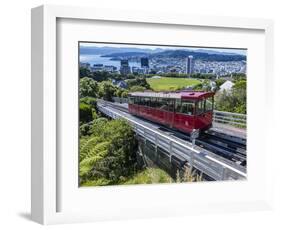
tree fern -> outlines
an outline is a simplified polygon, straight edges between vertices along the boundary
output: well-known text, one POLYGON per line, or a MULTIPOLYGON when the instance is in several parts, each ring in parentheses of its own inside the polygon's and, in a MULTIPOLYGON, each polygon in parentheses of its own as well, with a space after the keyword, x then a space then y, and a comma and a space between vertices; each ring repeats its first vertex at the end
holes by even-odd
POLYGON ((81 138, 80 141, 80 161, 82 161, 96 146, 100 141, 100 138, 95 136, 91 136, 87 138, 81 138))
MULTIPOLYGON (((108 151, 109 150, 107 150, 110 143, 106 141, 99 143, 97 143, 94 147, 88 148, 89 145, 92 146, 91 144, 95 141, 89 141, 88 144, 85 145, 83 149, 85 151, 83 160, 80 161, 80 176, 83 176, 90 172, 90 171, 98 161, 102 159, 107 155, 108 151)), ((96 141, 96 139, 92 138, 93 139, 96 141)))

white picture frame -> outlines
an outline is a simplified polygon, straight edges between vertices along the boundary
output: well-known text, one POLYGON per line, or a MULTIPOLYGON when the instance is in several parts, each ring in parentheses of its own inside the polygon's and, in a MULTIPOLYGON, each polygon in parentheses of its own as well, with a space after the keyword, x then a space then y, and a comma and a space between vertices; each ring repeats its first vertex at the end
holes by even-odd
MULTIPOLYGON (((230 198, 222 197, 221 202, 217 199, 212 200, 201 196, 207 188, 212 193, 227 186, 226 194, 229 189, 238 190, 240 185, 247 192, 249 197, 252 191, 248 189, 251 179, 239 185, 223 181, 221 185, 214 184, 212 185, 202 184, 191 187, 183 184, 177 185, 133 186, 120 188, 110 188, 95 189, 84 191, 84 195, 105 193, 108 195, 120 192, 121 196, 127 196, 129 190, 130 194, 138 194, 138 190, 157 195, 158 190, 166 194, 178 191, 179 197, 192 196, 193 201, 188 201, 191 208, 187 211, 185 202, 181 203, 177 200, 169 200, 167 205, 161 206, 159 202, 152 203, 147 207, 133 207, 131 203, 123 207, 115 208, 109 204, 102 210, 97 209, 81 211, 82 206, 76 209, 78 198, 72 196, 73 202, 72 211, 59 209, 59 201, 62 197, 58 190, 61 184, 58 174, 61 166, 56 154, 58 149, 57 136, 58 117, 57 98, 60 89, 57 83, 57 38, 58 20, 63 19, 97 21, 109 23, 115 22, 144 24, 154 26, 182 27, 187 26, 206 28, 219 28, 223 30, 231 30, 240 29, 246 31, 259 31, 263 32, 264 50, 264 71, 262 80, 266 78, 272 79, 258 86, 264 89, 262 93, 267 110, 273 109, 274 103, 271 89, 273 85, 273 24, 271 20, 261 19, 236 18, 226 17, 179 15, 130 11, 119 11, 99 9, 45 5, 32 9, 32 182, 31 195, 32 199, 31 210, 33 220, 42 224, 50 224, 89 221, 113 219, 135 218, 157 216, 185 215, 189 213, 199 213, 223 211, 237 211, 266 209, 271 207, 272 179, 272 174, 270 161, 269 140, 265 142, 264 148, 265 154, 264 159, 268 161, 264 166, 265 173, 264 180, 260 185, 263 189, 252 201, 246 197, 230 198)), ((263 116, 270 124, 270 114, 264 112, 263 116)), ((270 133, 272 126, 269 125, 263 130, 270 133)), ((254 126, 254 120, 249 126, 249 132, 254 126)))

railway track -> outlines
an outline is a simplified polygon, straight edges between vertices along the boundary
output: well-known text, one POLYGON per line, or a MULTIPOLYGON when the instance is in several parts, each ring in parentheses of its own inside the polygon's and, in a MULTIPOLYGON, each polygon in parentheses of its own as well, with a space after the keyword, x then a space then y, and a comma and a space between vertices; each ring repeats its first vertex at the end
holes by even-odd
MULTIPOLYGON (((246 139, 240 137, 229 135, 219 132, 212 130, 208 130, 201 133, 199 137, 195 141, 195 145, 205 149, 214 153, 230 160, 242 166, 247 166, 246 145, 246 139)), ((168 132, 181 139, 191 142, 190 136, 184 133, 174 129, 169 128, 160 124, 158 124, 161 130, 168 132)), ((114 108, 124 112, 128 113, 128 108, 120 104, 113 103, 109 102, 106 102, 107 105, 114 108)), ((147 121, 146 119, 140 118, 142 119, 147 121)))

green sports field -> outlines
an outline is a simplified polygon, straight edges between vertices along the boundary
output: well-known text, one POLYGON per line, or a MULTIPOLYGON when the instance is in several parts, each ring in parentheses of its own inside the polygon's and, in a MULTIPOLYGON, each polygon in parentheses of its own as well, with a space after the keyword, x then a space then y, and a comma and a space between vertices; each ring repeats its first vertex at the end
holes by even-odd
POLYGON ((200 83, 200 81, 195 79, 181 78, 176 78, 163 77, 159 78, 154 78, 156 79, 148 78, 146 79, 150 86, 154 91, 171 91, 180 89, 184 87, 186 87, 200 83))

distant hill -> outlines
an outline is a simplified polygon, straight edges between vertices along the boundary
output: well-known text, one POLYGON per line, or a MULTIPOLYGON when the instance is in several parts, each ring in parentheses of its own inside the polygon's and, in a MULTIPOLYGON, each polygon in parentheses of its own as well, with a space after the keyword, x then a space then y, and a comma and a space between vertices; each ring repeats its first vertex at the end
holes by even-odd
POLYGON ((134 57, 145 57, 150 56, 150 53, 146 52, 122 52, 118 53, 115 53, 106 55, 102 55, 102 57, 112 57, 113 59, 115 58, 119 58, 134 57))
MULTIPOLYGON (((142 49, 138 48, 122 47, 123 48, 115 47, 110 47, 104 46, 106 47, 100 47, 80 46, 80 54, 82 54, 87 55, 85 54, 92 55, 106 55, 110 54, 112 55, 116 53, 128 53, 126 52, 133 53, 135 52, 140 53, 138 52, 145 53, 149 53, 154 52, 150 49, 142 49)), ((159 49, 158 51, 160 51, 159 49)))
POLYGON ((176 49, 174 50, 170 49, 158 48, 153 50, 151 49, 146 49, 130 47, 112 47, 106 46, 102 47, 82 46, 80 48, 80 55, 101 55, 104 57, 109 57, 113 60, 128 59, 137 59, 141 57, 158 58, 185 58, 191 55, 196 59, 199 59, 205 61, 239 61, 246 60, 246 56, 238 54, 205 49, 189 50, 191 49, 176 49))
POLYGON ((237 55, 237 53, 232 52, 218 51, 206 49, 196 49, 196 52, 198 52, 212 54, 218 54, 222 55, 220 54, 227 55, 237 55))
POLYGON ((151 55, 151 57, 158 58, 165 58, 163 57, 170 58, 185 58, 191 55, 195 58, 193 59, 198 59, 206 61, 239 61, 246 60, 246 56, 242 55, 236 54, 231 55, 222 53, 220 55, 219 53, 215 54, 205 52, 201 52, 186 50, 167 50, 162 52, 156 53, 151 55))

